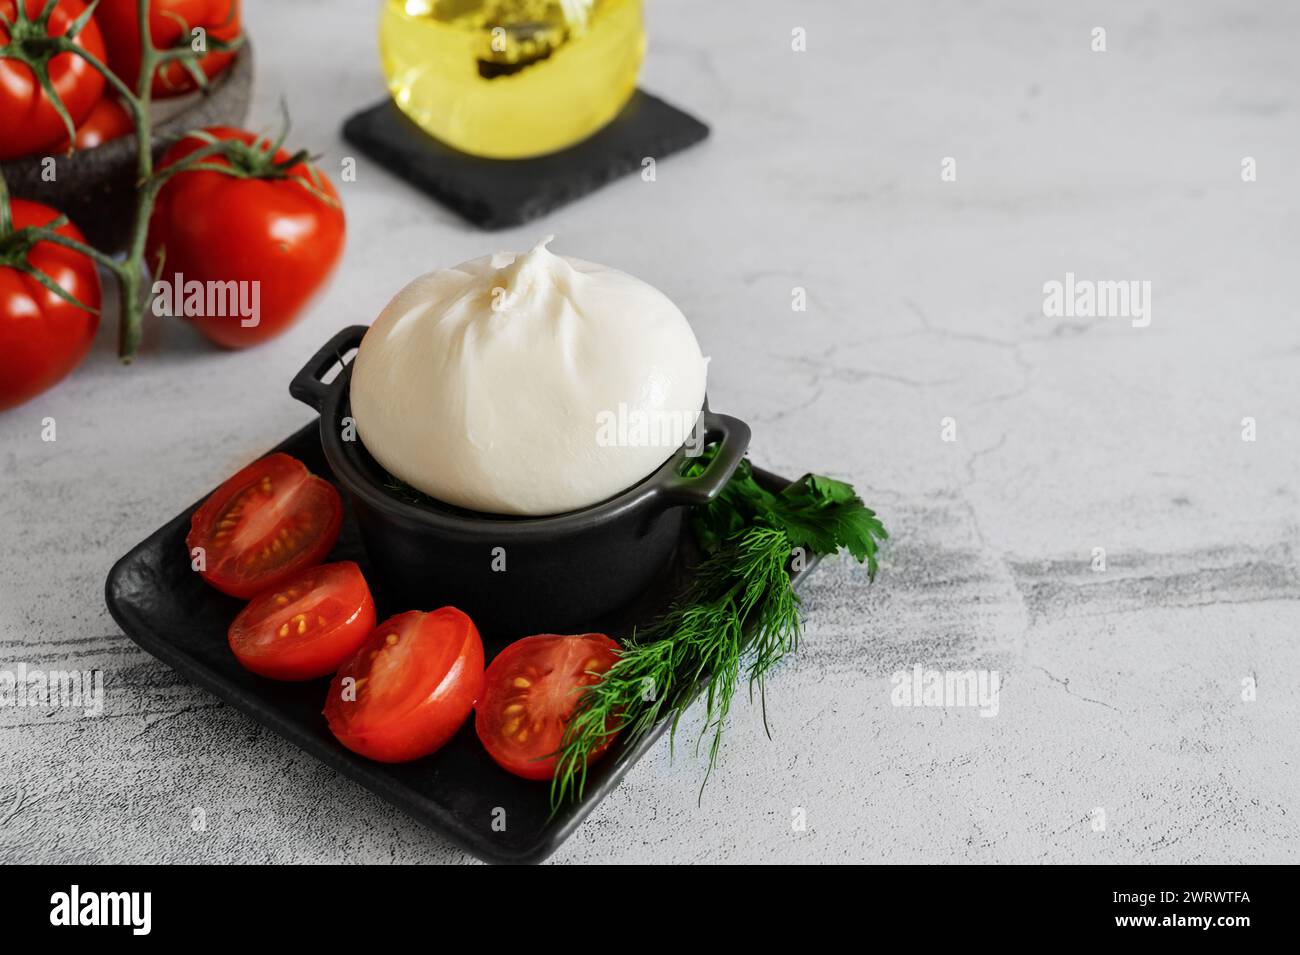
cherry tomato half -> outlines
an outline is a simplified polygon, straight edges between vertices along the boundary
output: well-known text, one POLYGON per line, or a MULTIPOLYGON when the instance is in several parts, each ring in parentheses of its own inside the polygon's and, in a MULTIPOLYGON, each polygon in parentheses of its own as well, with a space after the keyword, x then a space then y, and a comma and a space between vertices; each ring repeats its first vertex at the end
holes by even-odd
MULTIPOLYGON (((30 67, 15 59, 0 56, 0 157, 0 161, 45 151, 67 138, 67 128, 30 67)), ((51 83, 75 125, 84 120, 100 97, 105 83, 103 76, 82 57, 73 53, 60 53, 49 62, 48 71, 51 83)), ((48 34, 55 36, 64 35, 70 26, 86 9, 82 0, 60 0, 47 23, 48 34)), ((73 42, 101 60, 105 57, 105 46, 97 21, 90 19, 73 42)), ((14 22, 17 7, 14 0, 0 0, 0 48, 10 42, 10 33, 5 24, 14 22)), ((46 0, 26 0, 25 10, 33 19, 41 12, 46 0)))
POLYGON ((479 633, 469 616, 453 607, 428 612, 412 611, 397 615, 379 625, 358 652, 339 669, 330 687, 324 710, 331 731, 344 746, 361 755, 382 762, 403 762, 429 755, 444 745, 466 720, 483 689, 484 655, 479 633))
MULTIPOLYGON (((78 308, 37 282, 35 278, 12 268, 0 267, 0 411, 17 405, 55 385, 81 362, 92 345, 99 323, 98 315, 78 308)), ((85 254, 47 242, 38 243, 26 253, 26 263, 45 274, 82 304, 97 309, 101 303, 101 285, 95 265, 85 254)), ((11 199, 13 228, 46 225, 59 214, 47 206, 19 199, 11 199)), ((58 233, 84 242, 84 237, 70 222, 59 228, 58 233)), ((0 237, 0 250, 4 244, 4 237, 0 237)))
MULTIPOLYGON (((526 637, 507 646, 492 662, 486 672, 484 692, 476 708, 476 732, 491 757, 502 769, 526 779, 539 780, 551 778, 564 731, 578 702, 578 688, 594 684, 618 660, 618 645, 605 634, 590 633, 571 636, 548 634, 526 637)), ((615 738, 610 734, 605 743, 591 754, 589 762, 603 754, 615 738)))
MULTIPOLYGON (((232 40, 240 34, 240 12, 238 0, 150 0, 149 28, 154 46, 159 49, 170 49, 182 41, 191 42, 192 31, 198 28, 205 30, 207 39, 232 40)), ((109 66, 134 91, 139 83, 141 47, 138 26, 137 0, 101 0, 94 16, 102 28, 109 52, 109 66)), ((157 98, 173 97, 196 89, 196 84, 181 62, 171 62, 158 67, 152 82, 152 95, 157 98)), ((226 68, 237 54, 212 50, 196 61, 206 77, 211 78, 226 68)))
POLYGON ((205 568, 199 573, 209 584, 232 596, 247 598, 282 583, 300 571, 320 562, 335 544, 341 525, 342 507, 340 496, 330 483, 310 473, 301 461, 282 453, 274 453, 251 464, 224 482, 194 513, 186 543, 192 555, 196 546, 204 549, 205 568))
POLYGON ((313 566, 254 598, 233 621, 228 632, 229 645, 240 663, 250 671, 269 678, 290 681, 308 680, 332 674, 355 652, 371 633, 377 620, 373 600, 360 568, 351 561, 313 566))
MULTIPOLYGON (((148 229, 147 260, 168 280, 177 272, 188 281, 249 283, 246 288, 259 290, 257 324, 245 325, 241 315, 200 315, 191 319, 202 335, 227 348, 240 348, 259 343, 287 330, 329 276, 343 251, 345 218, 335 189, 321 172, 314 173, 318 186, 310 186, 313 174, 300 162, 278 178, 242 178, 208 170, 177 173, 160 191, 148 229)), ((159 166, 168 167, 206 144, 198 138, 186 137, 169 148, 159 166)), ((255 141, 253 133, 216 126, 206 131, 221 140, 255 141)), ((277 163, 291 157, 283 148, 273 158, 277 163)), ((218 165, 229 164, 223 156, 209 160, 218 165)))

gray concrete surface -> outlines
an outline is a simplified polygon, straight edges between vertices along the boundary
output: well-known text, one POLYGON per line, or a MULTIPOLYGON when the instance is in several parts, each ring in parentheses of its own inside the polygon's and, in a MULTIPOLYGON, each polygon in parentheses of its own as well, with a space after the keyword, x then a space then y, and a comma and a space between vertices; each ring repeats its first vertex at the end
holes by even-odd
MULTIPOLYGON (((253 352, 219 354, 178 326, 151 328, 146 355, 130 369, 115 363, 110 321, 87 364, 63 386, 0 419, 0 664, 103 669, 107 703, 99 719, 58 710, 0 709, 0 861, 469 862, 467 856, 179 677, 121 637, 102 605, 103 579, 112 561, 154 527, 310 416, 285 394, 288 377, 332 330, 370 317, 415 273, 556 232, 558 250, 611 263, 655 283, 683 306, 711 358, 711 402, 752 422, 756 461, 788 474, 813 469, 851 479, 885 517, 897 541, 875 586, 856 565, 831 563, 811 582, 805 645, 769 685, 770 742, 754 707, 736 708, 719 769, 697 805, 702 762, 661 745, 553 858, 557 862, 1296 862, 1298 851, 1300 557, 1297 553, 1300 357, 1293 279, 1300 230, 1297 7, 1279 3, 694 3, 652 2, 645 86, 712 121, 710 142, 660 165, 656 182, 623 181, 527 230, 481 235, 364 160, 342 192, 349 220, 349 249, 333 286, 292 333, 253 352), (998 670, 1003 684, 996 718, 965 708, 893 707, 890 675, 910 668, 998 670), (1151 281, 1152 321, 1044 316, 1043 286, 1070 271, 1085 279, 1151 281), (807 289, 807 312, 791 312, 792 287, 807 289), (1094 26, 1107 29, 1107 52, 1089 50, 1094 26), (957 159, 957 181, 940 181, 942 157, 957 159), (43 417, 57 419, 57 442, 40 440, 43 417), (1241 181, 1245 156, 1256 157, 1259 181, 1241 181), (807 30, 807 52, 791 51, 793 28, 807 30), (1256 419, 1257 441, 1242 441, 1244 417, 1256 419), (956 441, 941 440, 943 418, 956 420, 956 441), (206 831, 191 831, 194 806, 206 812, 206 831), (1106 548, 1106 571, 1091 569, 1095 547, 1106 548)), ((350 152, 337 135, 343 116, 380 96, 372 3, 278 0, 247 11, 261 56, 254 119, 271 126, 280 96, 332 172, 350 152), (312 42, 288 40, 304 22, 312 42)))

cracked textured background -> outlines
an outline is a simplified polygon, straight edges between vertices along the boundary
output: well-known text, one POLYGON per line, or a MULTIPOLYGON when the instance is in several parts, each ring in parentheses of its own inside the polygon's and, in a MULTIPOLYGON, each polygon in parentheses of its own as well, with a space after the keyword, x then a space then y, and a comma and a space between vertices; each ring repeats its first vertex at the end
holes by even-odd
MULTIPOLYGON (((618 265, 664 289, 689 315, 711 361, 710 401, 754 425, 754 460, 787 475, 815 469, 851 480, 886 519, 897 541, 875 587, 850 563, 829 562, 809 581, 806 643, 769 684, 770 742, 754 707, 736 708, 721 764, 697 806, 701 762, 661 744, 554 857, 554 861, 1222 862, 1297 861, 1300 560, 1297 556, 1300 356, 1293 283, 1300 215, 1293 165, 1300 150, 1294 4, 1189 2, 840 4, 652 2, 645 86, 712 122, 710 141, 659 166, 657 182, 622 181, 526 230, 480 235, 361 158, 358 181, 340 186, 350 222, 347 255, 330 291, 289 335, 246 354, 215 353, 181 327, 153 328, 145 357, 128 370, 113 361, 113 315, 87 364, 63 386, 0 419, 0 664, 103 669, 108 701, 99 720, 57 711, 0 709, 0 861, 465 862, 464 854, 155 662, 117 632, 102 603, 103 578, 115 557, 309 416, 285 394, 288 378, 331 331, 369 318, 415 273, 557 232, 557 250, 618 265), (934 669, 996 668, 1003 677, 1000 713, 891 707, 889 675, 917 664, 934 669), (1151 280, 1153 323, 1043 317, 1042 284, 1069 271, 1082 278, 1151 280), (1107 27, 1109 53, 1089 52, 1089 30, 1107 27), (1240 181, 1241 157, 1257 157, 1259 182, 1240 181), (807 28, 808 52, 790 53, 791 27, 807 28), (958 159, 958 182, 939 182, 943 156, 958 159), (57 443, 38 438, 45 415, 58 420, 57 443), (807 288, 808 311, 791 312, 792 287, 807 288), (1258 442, 1240 440, 1244 416, 1258 419, 1258 442), (940 419, 957 420, 957 442, 940 441, 940 419), (1107 571, 1091 572, 1092 548, 1106 548, 1107 571), (1242 678, 1257 679, 1258 700, 1242 702, 1242 678), (190 831, 194 806, 206 810, 207 831, 190 831), (807 832, 791 831, 793 808, 806 809, 807 832)), ((382 95, 373 35, 377 4, 283 0, 247 10, 260 61, 254 124, 272 125, 281 95, 295 114, 295 135, 337 173, 342 117, 382 95)))

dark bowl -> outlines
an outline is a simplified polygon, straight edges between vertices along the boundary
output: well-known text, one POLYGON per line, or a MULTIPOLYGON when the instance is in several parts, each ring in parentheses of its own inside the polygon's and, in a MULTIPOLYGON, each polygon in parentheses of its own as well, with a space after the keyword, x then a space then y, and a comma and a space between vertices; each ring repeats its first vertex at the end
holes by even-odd
POLYGON ((740 420, 703 409, 704 440, 719 444, 716 455, 701 474, 686 477, 680 473, 688 452, 685 445, 641 482, 594 506, 552 516, 517 517, 476 513, 431 500, 417 501, 395 489, 393 480, 357 440, 344 440, 344 420, 350 416, 348 355, 359 346, 368 326, 352 326, 336 334, 291 381, 290 394, 319 411, 321 441, 329 466, 350 497, 370 562, 377 572, 370 583, 394 604, 420 610, 451 604, 468 613, 481 628, 518 634, 565 631, 580 621, 599 619, 621 608, 651 586, 672 566, 688 507, 714 499, 729 480, 749 447, 750 429, 740 420), (339 365, 341 369, 328 383, 323 379, 339 365))
MULTIPOLYGON (((68 216, 95 247, 108 251, 121 251, 128 243, 134 212, 136 168, 136 138, 132 133, 93 148, 56 156, 56 180, 47 182, 42 176, 44 156, 29 156, 0 163, 0 167, 12 195, 45 204, 68 216)), ((192 130, 213 125, 243 126, 252 94, 253 56, 251 45, 246 41, 228 68, 213 78, 206 93, 190 95, 183 100, 155 102, 155 114, 177 110, 153 123, 153 150, 155 162, 166 148, 192 130)))

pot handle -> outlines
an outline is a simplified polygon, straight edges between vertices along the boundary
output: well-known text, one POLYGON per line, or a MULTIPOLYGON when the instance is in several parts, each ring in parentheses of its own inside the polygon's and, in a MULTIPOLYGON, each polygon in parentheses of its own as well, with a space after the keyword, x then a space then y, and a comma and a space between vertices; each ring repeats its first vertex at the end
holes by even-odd
POLYGON ((292 396, 320 412, 334 382, 327 384, 321 378, 336 365, 345 365, 343 357, 348 351, 358 347, 369 326, 354 325, 343 329, 334 335, 304 366, 291 380, 289 391, 292 396))
POLYGON ((732 476, 744 457, 750 443, 751 433, 747 424, 737 418, 707 411, 703 412, 703 427, 705 443, 718 443, 718 449, 714 457, 700 474, 684 477, 674 471, 660 487, 661 494, 672 504, 694 505, 706 503, 716 497, 732 476))

